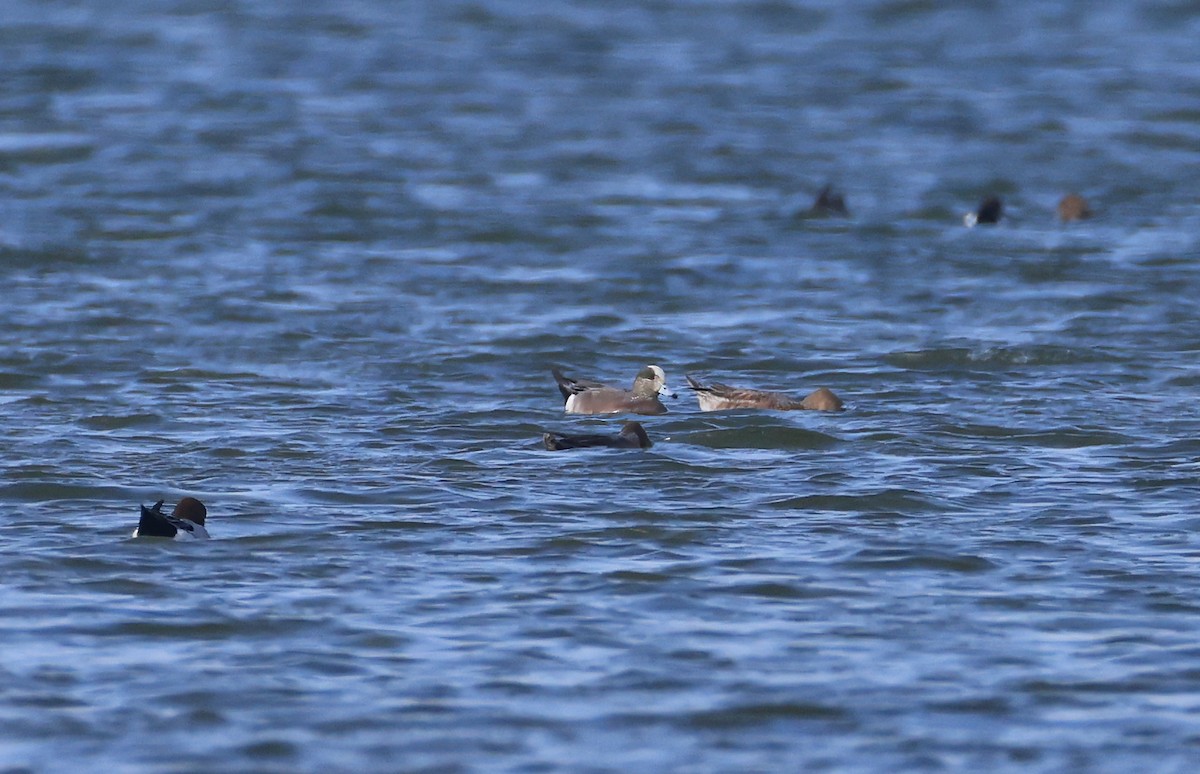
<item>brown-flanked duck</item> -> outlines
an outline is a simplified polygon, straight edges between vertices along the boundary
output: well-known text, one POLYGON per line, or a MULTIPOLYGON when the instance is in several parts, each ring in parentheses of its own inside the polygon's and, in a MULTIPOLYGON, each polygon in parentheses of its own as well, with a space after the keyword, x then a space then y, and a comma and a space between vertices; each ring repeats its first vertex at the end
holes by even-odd
POLYGON ((604 414, 627 413, 647 415, 667 414, 667 409, 660 399, 660 395, 676 396, 668 390, 663 369, 656 365, 647 365, 635 376, 631 391, 594 381, 565 377, 557 367, 551 369, 565 402, 564 409, 567 413, 588 414, 604 414))
POLYGON ((1090 218, 1093 213, 1086 199, 1078 193, 1069 193, 1057 204, 1057 214, 1061 221, 1068 222, 1090 218))
POLYGON ((581 448, 594 448, 598 447, 640 449, 650 448, 652 443, 642 425, 635 421, 624 421, 620 432, 615 436, 596 434, 562 435, 547 432, 543 434, 543 443, 546 449, 554 451, 581 448))
POLYGON ((843 402, 837 395, 827 388, 819 388, 800 400, 782 393, 734 387, 716 382, 706 386, 686 374, 688 385, 696 394, 700 409, 705 412, 738 409, 799 410, 839 411, 843 409, 843 402))
POLYGON ((185 497, 178 502, 169 516, 162 512, 163 500, 157 501, 150 509, 142 504, 139 524, 131 537, 158 537, 181 540, 210 538, 205 526, 207 510, 203 503, 193 497, 185 497))

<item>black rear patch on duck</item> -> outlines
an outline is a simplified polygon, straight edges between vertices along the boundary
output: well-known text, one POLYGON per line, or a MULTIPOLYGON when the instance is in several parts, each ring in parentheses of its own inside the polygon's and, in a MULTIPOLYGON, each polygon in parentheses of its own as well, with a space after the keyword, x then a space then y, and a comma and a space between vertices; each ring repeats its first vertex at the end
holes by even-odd
POLYGON ((174 538, 180 529, 162 511, 163 501, 159 500, 151 509, 141 505, 141 514, 137 533, 138 537, 155 537, 174 538))
POLYGON ((983 200, 977 211, 977 224, 995 224, 1000 221, 1003 213, 1003 204, 1001 198, 994 196, 989 196, 983 200))

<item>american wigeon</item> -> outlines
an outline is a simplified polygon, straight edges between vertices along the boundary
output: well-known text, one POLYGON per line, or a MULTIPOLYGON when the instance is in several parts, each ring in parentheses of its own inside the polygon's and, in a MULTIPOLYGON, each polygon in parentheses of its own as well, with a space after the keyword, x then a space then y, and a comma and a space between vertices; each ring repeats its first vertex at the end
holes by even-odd
POLYGON ((555 451, 568 449, 601 447, 643 449, 650 448, 652 443, 642 425, 635 421, 624 421, 620 432, 615 436, 596 434, 562 435, 547 432, 543 434, 543 442, 546 449, 555 451))
POLYGON ((676 396, 668 390, 663 369, 656 365, 647 365, 635 376, 631 391, 594 381, 568 378, 557 368, 551 369, 565 402, 564 408, 567 413, 588 414, 602 414, 625 413, 655 415, 667 413, 667 409, 659 399, 660 395, 676 396))
POLYGON ((142 504, 139 524, 133 533, 132 537, 159 537, 180 540, 210 538, 205 526, 207 509, 202 503, 193 497, 185 497, 178 502, 169 516, 162 512, 163 500, 158 501, 150 509, 142 504))
POLYGON ((839 397, 829 389, 823 387, 814 391, 801 400, 782 393, 734 387, 715 382, 707 386, 701 384, 690 376, 686 375, 689 386, 696 394, 700 409, 705 412, 747 408, 754 409, 781 410, 806 410, 839 411, 843 409, 843 403, 839 397))
POLYGON ((1069 193, 1058 203, 1057 212, 1061 221, 1067 222, 1089 218, 1093 215, 1089 205, 1085 198, 1077 193, 1069 193))
POLYGON ((814 215, 837 216, 845 216, 849 214, 843 194, 830 184, 826 184, 821 190, 815 199, 810 209, 810 213, 814 215))
POLYGON ((978 224, 995 224, 999 222, 1003 214, 1003 202, 998 196, 989 196, 983 200, 976 211, 966 214, 963 219, 966 227, 972 227, 978 224))

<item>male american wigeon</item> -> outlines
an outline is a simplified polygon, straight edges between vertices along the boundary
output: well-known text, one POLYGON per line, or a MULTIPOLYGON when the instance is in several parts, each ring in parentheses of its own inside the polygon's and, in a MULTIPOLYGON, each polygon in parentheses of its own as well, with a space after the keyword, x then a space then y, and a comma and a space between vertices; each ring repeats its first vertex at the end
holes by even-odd
POLYGON ((555 451, 568 449, 601 447, 641 449, 651 448, 652 443, 642 425, 635 421, 624 421, 620 432, 614 436, 596 434, 562 435, 547 432, 543 434, 543 442, 546 449, 555 451))
POLYGON ((1077 193, 1068 193, 1059 203, 1057 207, 1057 213, 1061 221, 1067 222, 1086 219, 1092 217, 1092 212, 1088 203, 1084 197, 1077 193))
POLYGON ((705 412, 738 409, 799 410, 839 411, 843 409, 843 402, 835 393, 824 387, 817 389, 801 400, 782 393, 735 387, 715 382, 707 386, 703 385, 689 375, 685 375, 689 386, 696 394, 700 409, 705 412))
POLYGON ((997 196, 988 196, 981 203, 976 211, 964 215, 964 224, 968 227, 972 227, 978 224, 995 224, 999 222, 1003 214, 1003 201, 997 196))
POLYGON ((150 509, 142 504, 139 524, 131 537, 159 537, 179 540, 200 539, 208 539, 209 535, 205 527, 207 509, 197 498, 185 497, 178 502, 169 516, 162 512, 163 500, 157 501, 150 509))
POLYGON ((565 377, 557 367, 551 369, 565 402, 564 408, 567 413, 588 414, 602 414, 625 413, 655 415, 667 413, 667 409, 659 399, 660 395, 676 396, 668 390, 663 369, 656 365, 647 365, 635 376, 631 391, 594 381, 565 377))

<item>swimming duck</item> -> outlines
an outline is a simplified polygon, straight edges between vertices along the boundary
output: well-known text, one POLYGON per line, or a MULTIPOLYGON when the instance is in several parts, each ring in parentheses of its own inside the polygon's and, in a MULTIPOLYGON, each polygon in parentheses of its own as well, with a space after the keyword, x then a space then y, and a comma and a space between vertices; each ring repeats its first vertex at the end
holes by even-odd
POLYGON ((663 369, 656 365, 648 365, 638 372, 633 382, 632 389, 628 390, 594 381, 565 377, 557 367, 551 369, 565 402, 564 407, 566 413, 595 414, 629 413, 647 415, 667 414, 667 409, 659 399, 660 395, 676 396, 668 390, 663 369))
POLYGON ((1061 221, 1067 222, 1086 219, 1092 217, 1092 212, 1088 203, 1084 197, 1077 193, 1068 193, 1059 203, 1057 207, 1057 213, 1061 221))
POLYGON ((1003 202, 998 196, 989 196, 983 200, 975 212, 967 213, 963 219, 966 227, 973 227, 978 224, 995 224, 999 222, 1003 213, 1003 202))
POLYGON ((620 432, 615 437, 598 434, 562 435, 547 432, 543 434, 543 442, 546 449, 554 451, 567 449, 600 447, 644 449, 652 447, 652 443, 642 425, 635 421, 624 421, 620 432))
POLYGON ((809 211, 812 215, 839 216, 848 216, 849 214, 844 195, 830 184, 826 184, 821 190, 815 199, 809 211))
POLYGON ((827 388, 819 388, 800 400, 782 393, 744 388, 738 388, 715 382, 705 386, 689 375, 685 375, 690 388, 696 393, 700 409, 705 412, 747 408, 773 410, 808 410, 839 411, 843 409, 843 402, 837 395, 827 388))
POLYGON ((197 498, 185 497, 178 502, 169 516, 162 512, 163 501, 159 500, 150 509, 142 504, 139 524, 133 533, 132 537, 161 537, 179 540, 200 539, 208 539, 209 535, 205 527, 206 508, 197 498))

